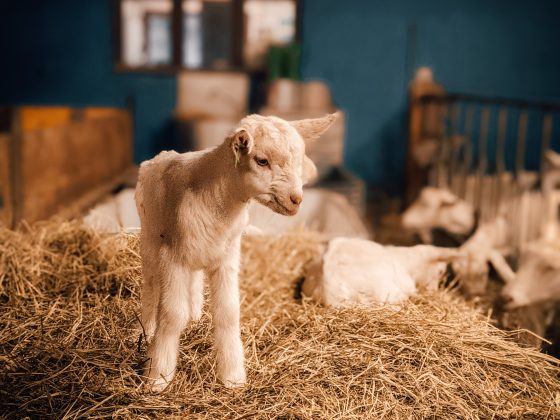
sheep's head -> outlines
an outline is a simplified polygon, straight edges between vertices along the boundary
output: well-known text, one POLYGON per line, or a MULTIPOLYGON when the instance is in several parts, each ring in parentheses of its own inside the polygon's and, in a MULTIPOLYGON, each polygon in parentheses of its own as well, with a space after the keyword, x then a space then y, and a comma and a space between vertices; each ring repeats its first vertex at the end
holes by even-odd
POLYGON ((303 198, 302 186, 316 177, 317 170, 314 164, 305 154, 306 143, 312 142, 321 136, 331 125, 337 117, 336 113, 319 118, 294 121, 286 121, 277 117, 254 115, 248 116, 241 121, 238 127, 228 139, 233 153, 232 158, 242 177, 243 185, 251 197, 276 212, 285 215, 295 215, 303 198))

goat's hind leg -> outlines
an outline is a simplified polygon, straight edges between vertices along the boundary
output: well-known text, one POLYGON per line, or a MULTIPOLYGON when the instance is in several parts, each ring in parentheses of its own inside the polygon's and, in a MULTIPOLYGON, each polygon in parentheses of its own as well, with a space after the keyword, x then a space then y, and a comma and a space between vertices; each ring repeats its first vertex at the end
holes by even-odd
POLYGON ((142 259, 142 267, 143 279, 141 301, 141 327, 147 341, 149 342, 153 336, 156 326, 157 308, 159 300, 159 280, 157 262, 153 259, 147 257, 142 259))
POLYGON ((174 376, 179 352, 179 341, 181 333, 190 319, 190 286, 192 273, 179 264, 171 262, 161 264, 159 300, 158 304, 156 326, 153 338, 148 347, 148 360, 145 367, 144 375, 148 377, 149 388, 157 392, 164 390, 174 376))

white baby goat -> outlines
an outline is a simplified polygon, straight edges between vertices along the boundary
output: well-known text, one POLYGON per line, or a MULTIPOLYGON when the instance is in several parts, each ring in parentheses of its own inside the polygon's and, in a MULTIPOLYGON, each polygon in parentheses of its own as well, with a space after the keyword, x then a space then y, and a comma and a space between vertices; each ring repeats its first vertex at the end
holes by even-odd
POLYGON ((432 229, 437 228, 442 228, 453 234, 466 235, 475 227, 475 219, 474 210, 472 206, 446 189, 427 186, 422 190, 417 200, 406 209, 402 216, 402 226, 407 230, 418 233, 422 241, 427 244, 432 244, 432 229))
POLYGON ((162 391, 172 378, 176 369, 180 334, 189 320, 200 320, 203 303, 203 275, 209 282, 218 376, 228 387, 242 386, 246 381, 243 346, 240 339, 238 278, 241 235, 248 222, 247 205, 252 198, 280 214, 295 215, 302 200, 302 185, 317 174, 315 166, 305 154, 305 142, 314 140, 327 130, 336 118, 336 113, 321 118, 288 122, 278 118, 251 115, 243 119, 236 130, 219 146, 202 151, 179 154, 175 152, 164 152, 141 165, 136 193, 136 201, 141 223, 140 249, 144 280, 142 294, 142 324, 149 341, 148 356, 144 373, 148 378, 148 386, 155 391, 162 391))
POLYGON ((308 265, 305 279, 302 285, 302 293, 325 305, 337 307, 360 305, 383 304, 398 305, 417 292, 417 286, 430 290, 435 290, 446 271, 447 263, 461 256, 456 249, 440 248, 429 245, 419 245, 411 247, 384 246, 375 242, 358 238, 337 237, 328 241, 322 254, 308 265))

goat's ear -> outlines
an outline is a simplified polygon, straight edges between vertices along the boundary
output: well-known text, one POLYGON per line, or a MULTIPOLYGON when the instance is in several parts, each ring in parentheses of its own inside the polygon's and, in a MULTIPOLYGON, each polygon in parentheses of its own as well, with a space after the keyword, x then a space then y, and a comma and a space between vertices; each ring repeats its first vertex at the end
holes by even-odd
POLYGON ((547 150, 545 153, 545 158, 548 164, 554 168, 556 168, 555 169, 560 167, 560 154, 557 153, 552 150, 547 150))
POLYGON ((246 130, 242 128, 239 128, 231 135, 230 140, 230 146, 234 154, 235 160, 235 166, 237 166, 240 160, 242 154, 246 154, 250 153, 254 145, 254 141, 250 133, 246 130))
POLYGON ((311 142, 319 138, 323 134, 325 133, 338 117, 340 113, 336 112, 337 113, 329 114, 320 118, 310 119, 306 119, 294 121, 290 121, 290 123, 298 132, 306 142, 311 142))
POLYGON ((440 192, 439 190, 440 201, 442 205, 446 206, 450 206, 455 204, 459 202, 459 198, 449 191, 447 190, 441 190, 440 192))
POLYGON ((313 181, 317 178, 318 172, 316 167, 313 161, 308 157, 304 155, 302 166, 302 184, 306 184, 313 181))

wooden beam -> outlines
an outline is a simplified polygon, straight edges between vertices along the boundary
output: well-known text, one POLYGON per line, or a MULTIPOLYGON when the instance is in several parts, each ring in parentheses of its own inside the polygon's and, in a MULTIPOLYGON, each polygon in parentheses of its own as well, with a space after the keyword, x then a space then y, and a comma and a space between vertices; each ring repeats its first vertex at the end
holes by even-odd
POLYGON ((182 44, 183 38, 183 19, 182 0, 173 0, 172 15, 172 65, 179 69, 182 65, 182 44))
POLYGON ((115 66, 123 64, 122 57, 122 13, 121 6, 122 0, 113 0, 112 29, 113 58, 113 62, 115 66))
POLYGON ((244 68, 244 58, 243 54, 244 48, 244 43, 246 36, 246 21, 243 9, 244 7, 244 0, 232 0, 232 31, 230 35, 231 39, 232 56, 230 56, 232 67, 237 68, 244 68))

